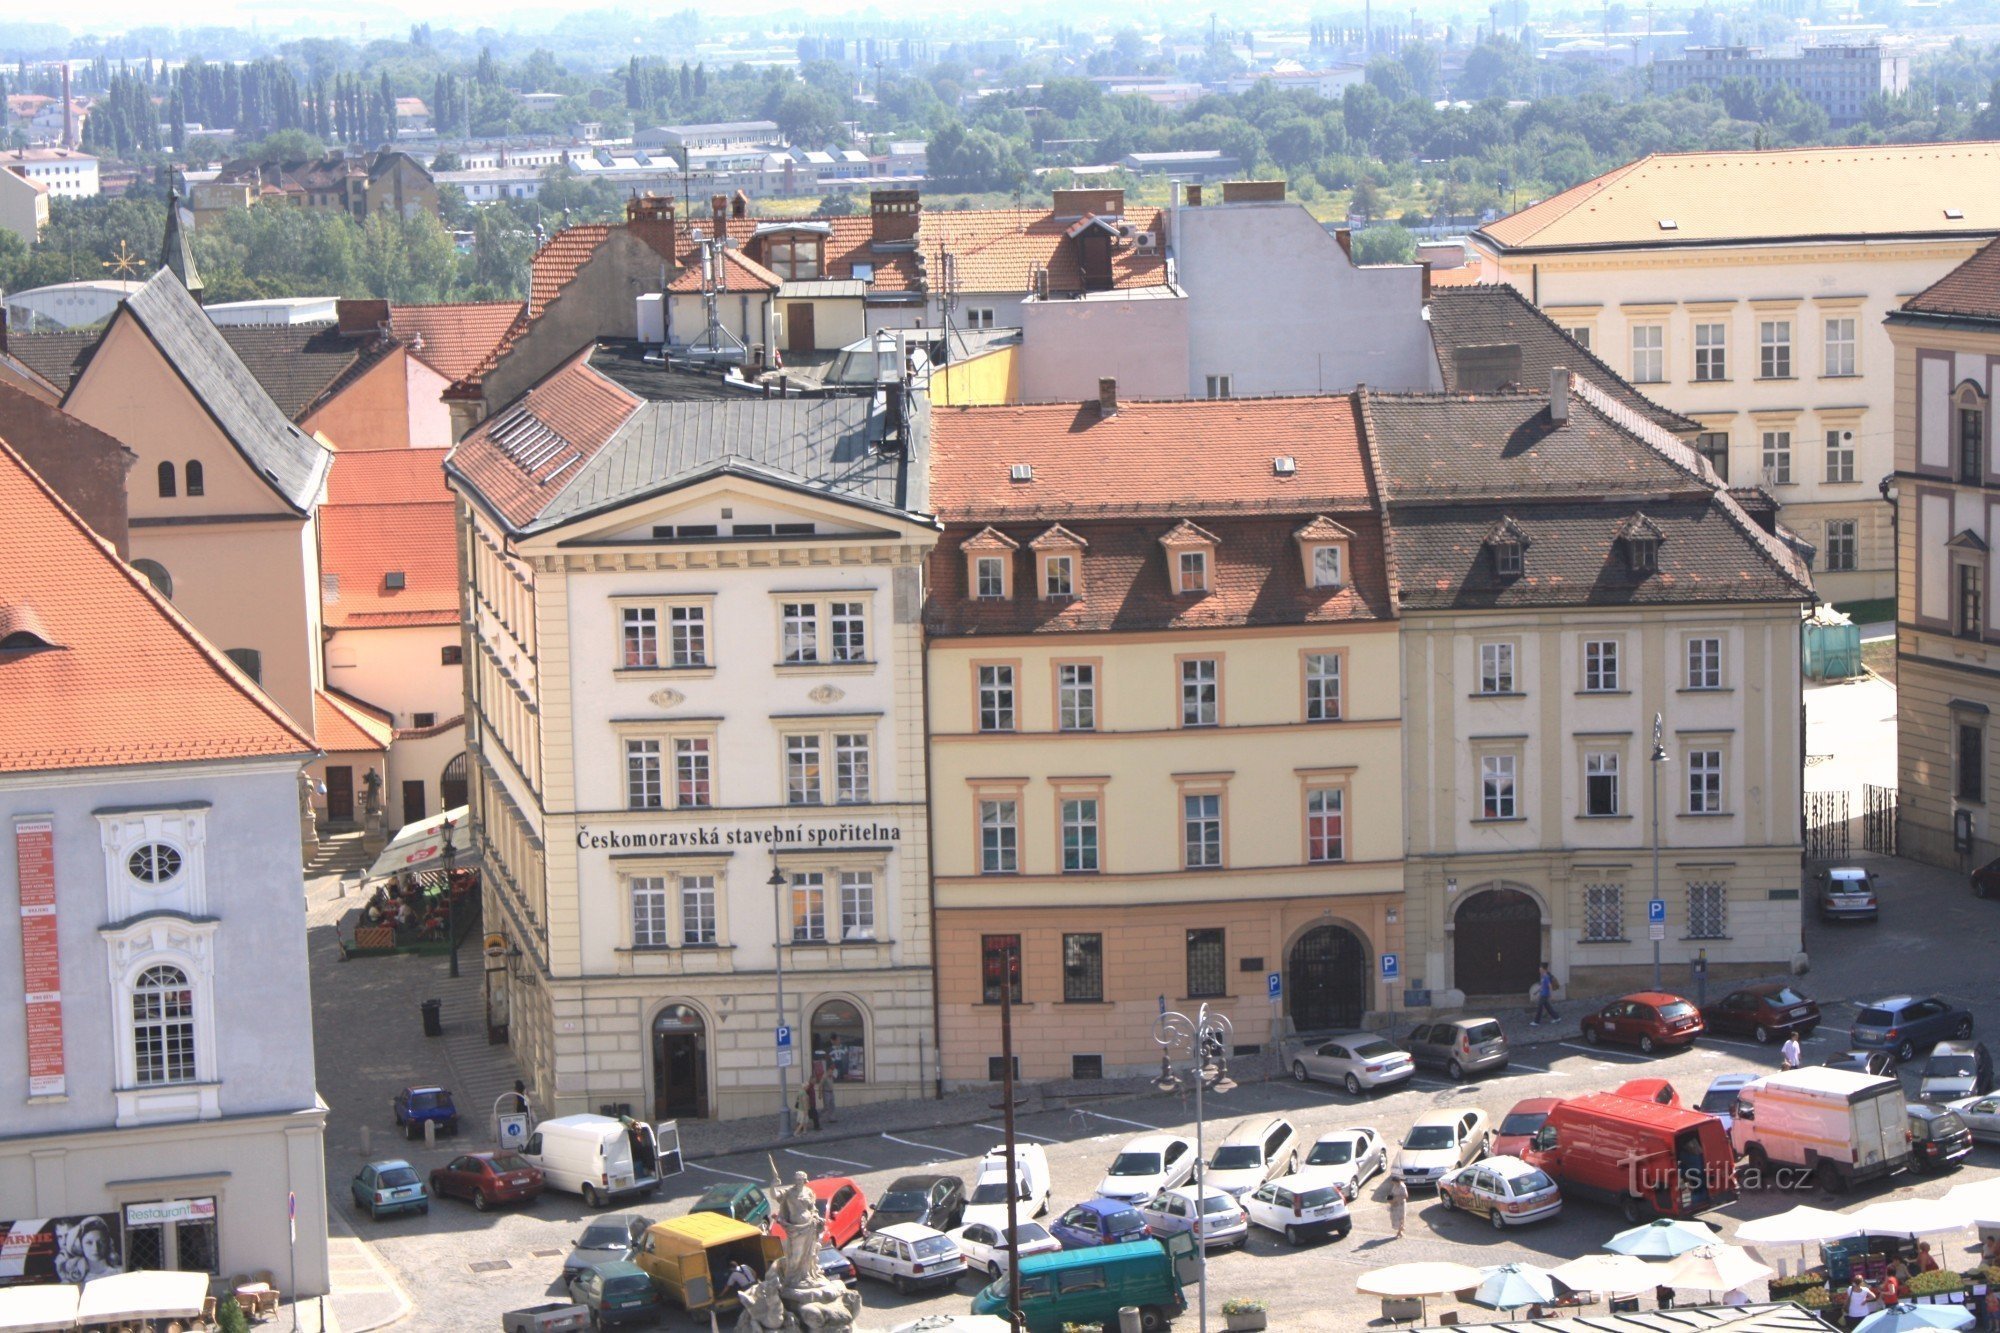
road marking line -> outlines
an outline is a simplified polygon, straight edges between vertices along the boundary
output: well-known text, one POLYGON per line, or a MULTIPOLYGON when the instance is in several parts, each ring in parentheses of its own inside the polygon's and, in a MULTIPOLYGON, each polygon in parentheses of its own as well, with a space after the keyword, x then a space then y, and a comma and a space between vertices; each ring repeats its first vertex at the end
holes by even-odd
POLYGON ((1455 1083, 1450 1081, 1436 1080, 1414 1076, 1403 1081, 1403 1085, 1422 1086, 1441 1089, 1452 1089, 1468 1086, 1462 1082, 1455 1083))
POLYGON ((735 1179, 754 1182, 762 1184, 761 1178, 707 1166, 697 1162, 684 1162, 687 1167, 735 1179))
POLYGON ((965 1155, 944 1148, 903 1138, 884 1132, 881 1137, 886 1140, 935 1154, 946 1160, 956 1160, 965 1155))
POLYGON ((804 1159, 832 1162, 865 1170, 873 1170, 878 1169, 868 1163, 827 1155, 813 1154, 790 1148, 783 1150, 790 1154, 804 1159))
POLYGON ((1553 1072, 1545 1067, 1533 1066, 1511 1061, 1508 1067, 1509 1072, 1516 1070, 1545 1074, 1553 1072))
POLYGON ((1702 1045, 1720 1044, 1739 1048, 1762 1051, 1772 1049, 1764 1045, 1752 1042, 1708 1036, 1704 1036, 1700 1041, 1702 1045))
POLYGON ((1606 1051, 1602 1047, 1563 1042, 1563 1047, 1585 1053, 1595 1057, 1606 1058, 1628 1063, 1639 1063, 1647 1061, 1647 1057, 1640 1055, 1629 1055, 1619 1052, 1606 1051))
POLYGON ((1116 1123, 1160 1132, 1161 1127, 1143 1122, 1113 1116, 1097 1111, 1084 1108, 1078 1108, 1081 1114, 1116 1123))
MULTIPOLYGON (((1057 1143, 1061 1140, 1028 1133, 1016 1129, 1015 1134, 1017 1138, 1024 1138, 1043 1143, 1057 1143)), ((1006 1132, 1004 1127, 981 1123, 977 1123, 973 1127, 1004 1134, 1006 1132)))

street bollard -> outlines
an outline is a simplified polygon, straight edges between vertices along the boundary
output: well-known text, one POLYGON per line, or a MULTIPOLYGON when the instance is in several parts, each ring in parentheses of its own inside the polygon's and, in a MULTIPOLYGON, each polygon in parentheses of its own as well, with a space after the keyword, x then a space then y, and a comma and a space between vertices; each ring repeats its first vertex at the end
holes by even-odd
POLYGON ((1120 1308, 1118 1313, 1120 1333, 1143 1333, 1143 1318, 1138 1306, 1125 1306, 1120 1308))
POLYGON ((427 1149, 434 1149, 436 1145, 437 1121, 427 1119, 424 1123, 424 1140, 427 1149))

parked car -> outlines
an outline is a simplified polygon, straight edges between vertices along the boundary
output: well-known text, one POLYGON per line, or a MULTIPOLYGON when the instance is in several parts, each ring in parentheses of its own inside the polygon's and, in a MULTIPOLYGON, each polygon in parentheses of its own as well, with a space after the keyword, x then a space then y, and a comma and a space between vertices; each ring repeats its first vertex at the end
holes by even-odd
POLYGON ((1342 1240, 1351 1232, 1352 1222, 1343 1193, 1330 1182, 1291 1174, 1264 1184, 1246 1196, 1243 1207, 1251 1223, 1283 1235, 1287 1243, 1297 1248, 1311 1239, 1330 1235, 1342 1240))
POLYGON ((1715 1034, 1745 1036, 1764 1044, 1780 1042, 1788 1035, 1795 1035, 1802 1041, 1809 1037, 1822 1019, 1818 1004, 1784 983, 1768 983, 1738 989, 1700 1011, 1707 1031, 1715 1034))
POLYGON ((543 1172, 545 1190, 577 1193, 588 1207, 595 1208, 618 1196, 639 1193, 656 1194, 660 1186, 660 1153, 653 1127, 645 1121, 583 1113, 543 1120, 534 1126, 520 1154, 543 1172))
POLYGON ((929 1226, 906 1222, 888 1225, 849 1245, 844 1251, 859 1275, 891 1283, 900 1294, 907 1295, 923 1287, 952 1285, 966 1269, 965 1259, 950 1237, 929 1226))
POLYGON ((1344 1195, 1351 1203, 1371 1178, 1385 1169, 1387 1164, 1387 1147, 1377 1130, 1363 1126, 1331 1131, 1319 1137, 1308 1152, 1298 1174, 1323 1177, 1331 1180, 1341 1188, 1344 1195))
MULTIPOLYGON (((1028 1333, 1058 1333, 1067 1326, 1117 1326, 1121 1308, 1132 1307, 1140 1311, 1141 1328, 1163 1330, 1188 1307, 1180 1277, 1181 1256, 1151 1239, 1072 1252, 1039 1255, 1022 1260, 1019 1284, 1020 1308, 1028 1333)), ((973 1299, 973 1315, 1005 1315, 1010 1298, 1007 1280, 990 1283, 973 1299)), ((1170 1243, 1192 1248, 1192 1241, 1176 1237, 1170 1243)))
POLYGON ((565 1284, 579 1272, 596 1264, 630 1258, 633 1249, 653 1223, 651 1219, 635 1213, 604 1214, 589 1220, 563 1265, 562 1278, 565 1284))
MULTIPOLYGON (((863 1233, 867 1211, 866 1197, 856 1182, 846 1177, 823 1177, 810 1180, 808 1186, 817 1200, 823 1223, 822 1242, 839 1248, 844 1246, 863 1233)), ((782 1223, 773 1223, 770 1229, 774 1235, 784 1236, 782 1223)))
POLYGON ((1234 1126, 1223 1142, 1213 1153, 1204 1176, 1205 1182, 1239 1197, 1271 1178, 1296 1172, 1298 1164, 1298 1134, 1291 1122, 1282 1116, 1248 1118, 1234 1126))
POLYGON ((1973 1151, 1974 1137, 1968 1125, 1948 1106, 1914 1104, 1907 1107, 1912 1149, 1912 1164, 1917 1172, 1934 1172, 1953 1167, 1973 1151))
POLYGON ((852 1286, 858 1282, 858 1271, 840 1248, 824 1244, 819 1251, 819 1261, 822 1271, 830 1277, 852 1286))
POLYGON ((698 1321, 706 1311, 732 1308, 738 1301, 724 1289, 724 1276, 739 1262, 761 1276, 783 1253, 784 1241, 753 1225, 716 1212, 691 1213, 656 1223, 640 1238, 631 1258, 658 1286, 664 1303, 684 1309, 698 1321))
POLYGON ((1495 1131, 1489 1151, 1496 1156, 1521 1157, 1559 1099, 1543 1097, 1520 1100, 1503 1118, 1495 1131))
POLYGON ((1690 1047, 1704 1032, 1703 1019, 1693 1003, 1680 996, 1662 992, 1638 992, 1613 1001, 1582 1020, 1582 1035, 1590 1045, 1608 1042, 1632 1045, 1649 1054, 1663 1047, 1690 1047))
POLYGON ((591 1325, 587 1308, 565 1299, 547 1301, 505 1312, 502 1316, 502 1333, 581 1333, 591 1325))
POLYGON ((1162 1237, 1182 1233, 1194 1233, 1209 1250, 1239 1246, 1247 1241, 1248 1222, 1242 1206, 1235 1196, 1213 1186, 1206 1186, 1198 1207, 1195 1186, 1189 1185, 1162 1191, 1138 1207, 1153 1236, 1162 1237))
POLYGON ((383 1215, 411 1211, 426 1215, 429 1210, 429 1197, 425 1184, 408 1161, 400 1159, 387 1159, 365 1164, 351 1181, 351 1190, 356 1205, 367 1210, 372 1219, 379 1220, 383 1215))
POLYGON ((878 1199, 869 1215, 865 1230, 871 1233, 892 1226, 906 1223, 920 1225, 941 1232, 953 1229, 962 1224, 966 1201, 963 1180, 956 1176, 937 1173, 919 1173, 896 1178, 878 1199))
POLYGON ((1899 994, 1860 1007, 1850 1030, 1851 1045, 1863 1049, 1880 1049, 1892 1051, 1899 1063, 1909 1063, 1919 1049, 1926 1049, 1945 1039, 1967 1039, 1973 1035, 1974 1019, 1968 1011, 1937 996, 1921 998, 1899 994))
POLYGON ((1850 920, 1879 921, 1877 887, 1879 881, 1866 870, 1858 867, 1838 867, 1822 872, 1819 899, 1820 915, 1823 921, 1850 920))
POLYGON ((1657 1216, 1690 1217, 1737 1198, 1738 1186, 1730 1137, 1715 1118, 1692 1110, 1621 1095, 1599 1093, 1560 1100, 1537 1133, 1525 1160, 1552 1176, 1567 1197, 1595 1198, 1620 1207, 1630 1223, 1657 1216))
MULTIPOLYGON (((1007 1232, 1005 1226, 974 1221, 947 1234, 963 1255, 966 1270, 976 1275, 983 1274, 988 1280, 1001 1278, 1007 1272, 1008 1258, 1007 1232)), ((1038 1222, 1024 1220, 1017 1223, 1014 1234, 1017 1255, 1023 1258, 1036 1254, 1062 1251, 1062 1243, 1038 1222)))
MULTIPOLYGON (((963 1213, 964 1222, 981 1221, 996 1226, 1005 1226, 1007 1221, 1007 1164, 1004 1145, 988 1151, 980 1161, 974 1185, 963 1213)), ((1050 1175, 1045 1151, 1039 1143, 1017 1144, 1015 1162, 1016 1218, 1041 1217, 1048 1212, 1051 1200, 1050 1175)))
POLYGON ((1868 1051, 1850 1050, 1829 1057, 1821 1062, 1822 1066, 1885 1077, 1896 1077, 1897 1061, 1892 1053, 1885 1051, 1868 1051))
POLYGON ((765 1186, 749 1182, 723 1182, 710 1187, 701 1194, 690 1208, 689 1213, 714 1213, 761 1227, 771 1218, 774 1207, 765 1186))
POLYGON ((1074 1206, 1060 1215, 1050 1229, 1066 1250, 1118 1243, 1150 1236, 1150 1229, 1137 1209, 1122 1201, 1094 1198, 1074 1206))
POLYGON ((1981 898, 1991 898, 2000 895, 2000 859, 1996 859, 1975 870, 1970 877, 1971 888, 1975 896, 1981 898))
POLYGON ((1395 1172, 1409 1188, 1433 1187, 1446 1172, 1484 1156, 1491 1135, 1488 1115, 1480 1108, 1442 1108, 1419 1114, 1405 1135, 1397 1155, 1395 1172))
POLYGON ((572 1299, 589 1310, 592 1327, 598 1329, 640 1322, 657 1323, 663 1312, 658 1290, 647 1273, 629 1261, 615 1260, 593 1265, 582 1270, 567 1284, 572 1299))
POLYGON ((1442 1069, 1454 1082, 1471 1074, 1502 1070, 1507 1066, 1510 1053, 1501 1025, 1490 1017, 1471 1017, 1445 1020, 1417 1027, 1408 1038, 1407 1044, 1415 1064, 1442 1069))
POLYGON ((1984 1096, 1969 1097, 1950 1103, 1950 1107, 1966 1125, 1976 1140, 2000 1143, 2000 1096, 1989 1094, 1984 1096))
POLYGON ((1744 1088, 1761 1080, 1764 1075, 1752 1073, 1727 1073, 1716 1077, 1710 1084, 1695 1109, 1721 1120, 1726 1133, 1732 1129, 1738 1098, 1744 1088))
POLYGON ((1981 1041, 1952 1040, 1938 1043, 1927 1058, 1919 1082, 1918 1095, 1921 1100, 1943 1102, 1990 1092, 1994 1087, 1994 1068, 1990 1053, 1981 1041))
POLYGON ((1438 1183, 1439 1198, 1445 1207, 1486 1217, 1495 1231, 1557 1216, 1562 1209, 1561 1193, 1555 1181, 1543 1170, 1513 1156, 1495 1156, 1449 1171, 1438 1183))
POLYGON ((1771 1073, 1740 1087, 1729 1133, 1732 1148, 1760 1181, 1773 1181, 1771 1167, 1790 1168, 1796 1179, 1813 1174, 1828 1192, 1841 1193, 1862 1182, 1894 1174, 1909 1165, 1912 1150, 1902 1085, 1895 1079, 1819 1066, 1771 1073))
POLYGON ((1410 1055, 1376 1034, 1356 1032, 1338 1035, 1309 1045, 1294 1057, 1291 1068, 1294 1078, 1301 1083, 1314 1080, 1340 1084, 1353 1096, 1405 1081, 1414 1075, 1415 1067, 1410 1055))
POLYGON ((531 1203, 541 1195, 543 1188, 542 1172, 511 1151, 489 1152, 465 1154, 429 1172, 429 1190, 433 1196, 469 1199, 479 1212, 504 1203, 531 1203))
POLYGON ((1138 1137, 1128 1142, 1115 1157, 1096 1189, 1099 1197, 1132 1203, 1151 1198, 1161 1190, 1182 1184, 1191 1178, 1198 1159, 1193 1141, 1181 1135, 1153 1134, 1138 1137))
POLYGON ((450 1092, 442 1087, 422 1086, 402 1088, 392 1100, 392 1112, 395 1123, 409 1140, 423 1136, 425 1122, 434 1122, 440 1134, 456 1134, 460 1118, 450 1092))

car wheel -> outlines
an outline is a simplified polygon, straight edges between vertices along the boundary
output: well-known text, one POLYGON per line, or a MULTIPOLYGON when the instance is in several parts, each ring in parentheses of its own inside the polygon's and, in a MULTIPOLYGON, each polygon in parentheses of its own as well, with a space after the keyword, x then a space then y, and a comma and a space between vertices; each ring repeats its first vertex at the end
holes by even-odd
POLYGON ((413 1121, 403 1122, 403 1130, 405 1135, 406 1141, 413 1140, 418 1136, 417 1124, 413 1121))
POLYGON ((1495 1231, 1503 1231, 1506 1227, 1506 1223, 1502 1213, 1497 1208, 1489 1214, 1490 1224, 1495 1231))
POLYGON ((1753 1142, 1748 1146, 1745 1156, 1748 1169, 1755 1174, 1760 1185, 1770 1184, 1770 1180, 1768 1155, 1761 1143, 1753 1142))
POLYGON ((587 1182, 581 1186, 580 1194, 585 1205, 592 1208, 599 1207, 601 1202, 600 1196, 596 1188, 591 1184, 587 1182))
POLYGON ((906 1276, 898 1274, 893 1279, 893 1285, 897 1293, 906 1297, 912 1293, 912 1287, 910 1281, 906 1276))
POLYGON ((1639 1048, 1643 1054, 1652 1054, 1655 1050, 1655 1042, 1650 1034, 1642 1034, 1639 1043, 1639 1048))
POLYGON ((1446 1072, 1451 1081, 1461 1081, 1464 1077, 1464 1071, 1462 1065, 1455 1059, 1447 1062, 1446 1072))
POLYGON ((371 1220, 379 1222, 381 1217, 380 1211, 374 1205, 370 1204, 368 1209, 371 1220))
POLYGON ((1915 1051, 1914 1043, 1908 1039, 1904 1039, 1895 1050, 1895 1056, 1899 1063, 1907 1063, 1914 1057, 1915 1051))
POLYGON ((1293 1076, 1296 1081, 1303 1084, 1310 1081, 1308 1072, 1302 1061, 1295 1060, 1292 1065, 1291 1070, 1293 1076))
POLYGON ((1141 1307, 1140 1324, 1143 1333, 1161 1333, 1169 1327, 1169 1321, 1164 1311, 1154 1306, 1141 1307))
POLYGON ((1766 1026, 1759 1024, 1755 1029, 1753 1034, 1756 1041, 1761 1044, 1768 1045, 1773 1041, 1773 1034, 1766 1026))
POLYGON ((1446 1211, 1456 1211, 1457 1205, 1451 1193, 1440 1185, 1438 1189, 1438 1200, 1446 1211))
POLYGON ((996 1262, 991 1262, 988 1266, 987 1272, 990 1281, 998 1281, 1003 1275, 1003 1267, 996 1262))
POLYGON ((1820 1162, 1816 1172, 1821 1187, 1827 1192, 1833 1194, 1846 1194, 1852 1185, 1845 1175, 1829 1162, 1820 1162))
POLYGON ((1953 1033, 1955 1039, 1967 1039, 1973 1034, 1973 1021, 1969 1016, 1960 1020, 1953 1033))
POLYGON ((1628 1223, 1637 1224, 1647 1220, 1651 1210, 1643 1199, 1632 1195, 1624 1195, 1621 1201, 1621 1212, 1628 1223))
POLYGON ((472 1201, 476 1211, 485 1212, 492 1206, 488 1198, 483 1191, 474 1190, 472 1201))
POLYGON ((1344 1084, 1346 1091, 1352 1096, 1361 1096, 1363 1089, 1357 1075, 1350 1073, 1345 1076, 1344 1084))
POLYGON ((1594 1046, 1600 1044, 1601 1040, 1601 1036, 1598 1030, 1594 1027, 1586 1027, 1584 1034, 1587 1043, 1594 1046))
POLYGON ((1284 1231, 1284 1236, 1287 1243, 1294 1248, 1302 1246, 1305 1242, 1306 1237, 1295 1226, 1287 1225, 1284 1231))

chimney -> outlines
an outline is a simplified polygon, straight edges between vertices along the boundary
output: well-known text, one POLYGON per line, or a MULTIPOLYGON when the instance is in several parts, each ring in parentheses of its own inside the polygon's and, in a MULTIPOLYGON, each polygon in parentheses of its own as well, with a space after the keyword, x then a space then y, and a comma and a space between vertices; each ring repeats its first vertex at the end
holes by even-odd
POLYGON ((647 195, 629 199, 626 206, 626 228, 651 246, 654 250, 671 262, 675 262, 677 239, 674 201, 670 198, 647 195))
POLYGON ((73 106, 71 98, 71 73, 67 59, 62 63, 61 94, 63 105, 63 121, 62 144, 65 149, 76 146, 73 131, 73 106))
POLYGON ((1553 421, 1564 422, 1568 420, 1570 415, 1570 388, 1571 372, 1566 368, 1560 366, 1552 368, 1550 375, 1550 414, 1553 421))
POLYGON ((921 217, 921 197, 919 191, 908 189, 870 191, 871 239, 874 244, 895 243, 914 244, 918 236, 921 217))
POLYGON ((1199 207, 1202 203, 1202 186, 1198 183, 1189 182, 1184 187, 1184 197, 1186 205, 1190 207, 1199 207))
POLYGON ((386 330, 390 324, 390 302, 380 299, 340 298, 336 304, 337 330, 343 335, 352 337, 386 330))
POLYGON ((1352 234, 1349 228, 1339 228, 1334 230, 1334 238, 1345 256, 1352 262, 1352 234))
POLYGON ((735 193, 731 202, 731 216, 738 219, 748 218, 750 201, 746 191, 740 188, 735 193))
POLYGON ((1117 383, 1115 377, 1101 377, 1098 382, 1098 405, 1101 418, 1108 418, 1115 415, 1119 409, 1117 397, 1117 383))
POLYGON ((1420 259, 1419 263, 1421 270, 1421 300, 1426 304, 1430 301, 1432 294, 1432 271, 1431 262, 1427 259, 1420 259))

